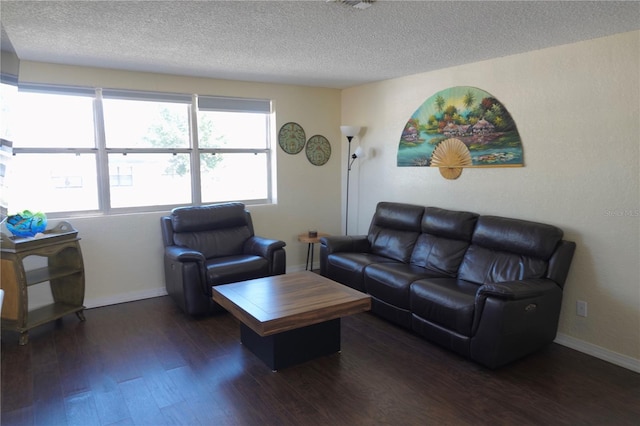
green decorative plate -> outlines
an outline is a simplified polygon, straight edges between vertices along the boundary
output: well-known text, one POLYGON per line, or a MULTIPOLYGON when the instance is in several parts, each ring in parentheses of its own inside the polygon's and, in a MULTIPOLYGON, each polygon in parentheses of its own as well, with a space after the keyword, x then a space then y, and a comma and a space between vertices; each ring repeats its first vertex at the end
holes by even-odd
POLYGON ((279 129, 278 139, 280 147, 288 154, 297 154, 304 148, 306 137, 304 130, 300 125, 294 122, 287 122, 279 129))
POLYGON ((313 165, 320 166, 324 165, 329 159, 331 155, 331 146, 328 140, 324 136, 320 135, 314 135, 307 141, 306 148, 306 155, 308 159, 313 165))

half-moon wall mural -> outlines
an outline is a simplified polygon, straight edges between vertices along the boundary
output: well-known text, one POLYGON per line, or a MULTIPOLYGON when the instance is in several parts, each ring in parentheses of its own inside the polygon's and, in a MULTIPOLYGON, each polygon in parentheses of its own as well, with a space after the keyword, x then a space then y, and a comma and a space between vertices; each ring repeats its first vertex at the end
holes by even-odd
POLYGON ((457 86, 440 91, 429 98, 414 112, 405 125, 400 140, 397 157, 397 167, 440 167, 442 175, 448 178, 457 178, 464 167, 523 167, 523 152, 521 139, 514 120, 501 102, 484 90, 467 86, 457 86), (451 169, 444 174, 444 168, 451 169))

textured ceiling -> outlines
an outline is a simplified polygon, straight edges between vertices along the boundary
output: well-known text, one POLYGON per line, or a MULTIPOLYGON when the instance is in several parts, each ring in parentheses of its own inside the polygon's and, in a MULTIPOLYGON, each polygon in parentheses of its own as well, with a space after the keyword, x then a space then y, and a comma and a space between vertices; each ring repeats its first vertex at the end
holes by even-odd
POLYGON ((228 79, 342 88, 392 78, 640 29, 640 2, 528 1, 378 1, 363 11, 343 4, 321 0, 293 1, 49 1, 13 1, 1 0, 2 50, 14 49, 20 60, 36 61, 228 79))

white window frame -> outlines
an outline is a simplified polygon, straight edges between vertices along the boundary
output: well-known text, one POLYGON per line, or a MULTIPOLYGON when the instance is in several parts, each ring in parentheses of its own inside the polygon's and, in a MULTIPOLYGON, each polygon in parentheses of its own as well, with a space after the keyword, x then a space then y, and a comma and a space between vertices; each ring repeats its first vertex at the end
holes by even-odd
POLYGON ((260 204, 271 204, 273 200, 273 188, 272 181, 273 171, 272 167, 273 153, 271 142, 271 130, 273 116, 272 111, 272 102, 259 99, 201 96, 194 95, 192 107, 192 138, 197 145, 198 140, 197 111, 217 111, 267 114, 266 143, 264 148, 197 148, 197 152, 192 158, 192 164, 193 170, 198 170, 197 177, 192 176, 192 188, 198 188, 197 194, 193 194, 193 199, 197 200, 197 204, 201 204, 200 159, 200 154, 209 153, 209 154, 240 153, 266 154, 267 178, 267 198, 254 200, 237 200, 245 203, 260 204))
POLYGON ((14 146, 14 156, 26 153, 39 154, 56 153, 77 154, 90 153, 95 155, 97 170, 96 183, 98 187, 98 210, 47 212, 48 217, 71 217, 161 211, 166 211, 178 206, 191 205, 201 205, 200 155, 204 153, 266 153, 267 187, 267 198, 246 200, 241 199, 235 200, 247 204, 270 204, 274 202, 273 179, 273 166, 272 129, 274 117, 271 100, 263 99, 256 99, 190 95, 183 94, 67 86, 58 86, 39 84, 18 84, 18 90, 35 92, 43 94, 56 94, 93 96, 93 104, 95 139, 95 146, 90 148, 22 148, 14 146), (108 154, 125 154, 133 153, 185 153, 190 156, 191 176, 191 203, 183 204, 154 205, 111 208, 108 154), (108 148, 106 145, 103 103, 104 98, 183 103, 189 106, 189 148, 108 148), (267 115, 267 123, 265 147, 260 149, 250 148, 200 148, 198 142, 198 128, 197 113, 199 108, 231 112, 253 112, 267 115))

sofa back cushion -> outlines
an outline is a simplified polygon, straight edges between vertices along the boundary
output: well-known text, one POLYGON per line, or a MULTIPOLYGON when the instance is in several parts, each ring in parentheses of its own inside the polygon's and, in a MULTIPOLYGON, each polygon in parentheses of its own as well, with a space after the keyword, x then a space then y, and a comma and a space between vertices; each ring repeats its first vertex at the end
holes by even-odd
POLYGON ((492 216, 480 216, 478 220, 472 239, 472 243, 466 252, 459 271, 459 278, 482 285, 482 284, 544 277, 547 271, 548 262, 563 237, 563 232, 558 228, 550 225, 515 219, 492 216))
POLYGON ((371 247, 371 253, 393 259, 401 262, 408 263, 416 241, 420 233, 421 227, 421 222, 424 211, 424 207, 415 205, 399 203, 385 202, 380 202, 377 206, 375 213, 369 228, 368 237, 371 247))
POLYGON ((478 215, 470 212, 454 211, 432 207, 426 207, 421 224, 421 234, 418 238, 411 256, 411 263, 452 277, 456 276, 465 253, 470 243, 477 220, 478 215))
POLYGON ((207 258, 221 257, 242 254, 244 243, 254 234, 250 216, 242 203, 225 203, 212 205, 191 207, 183 207, 174 209, 170 216, 174 233, 173 240, 176 245, 187 247, 200 252, 207 258))

